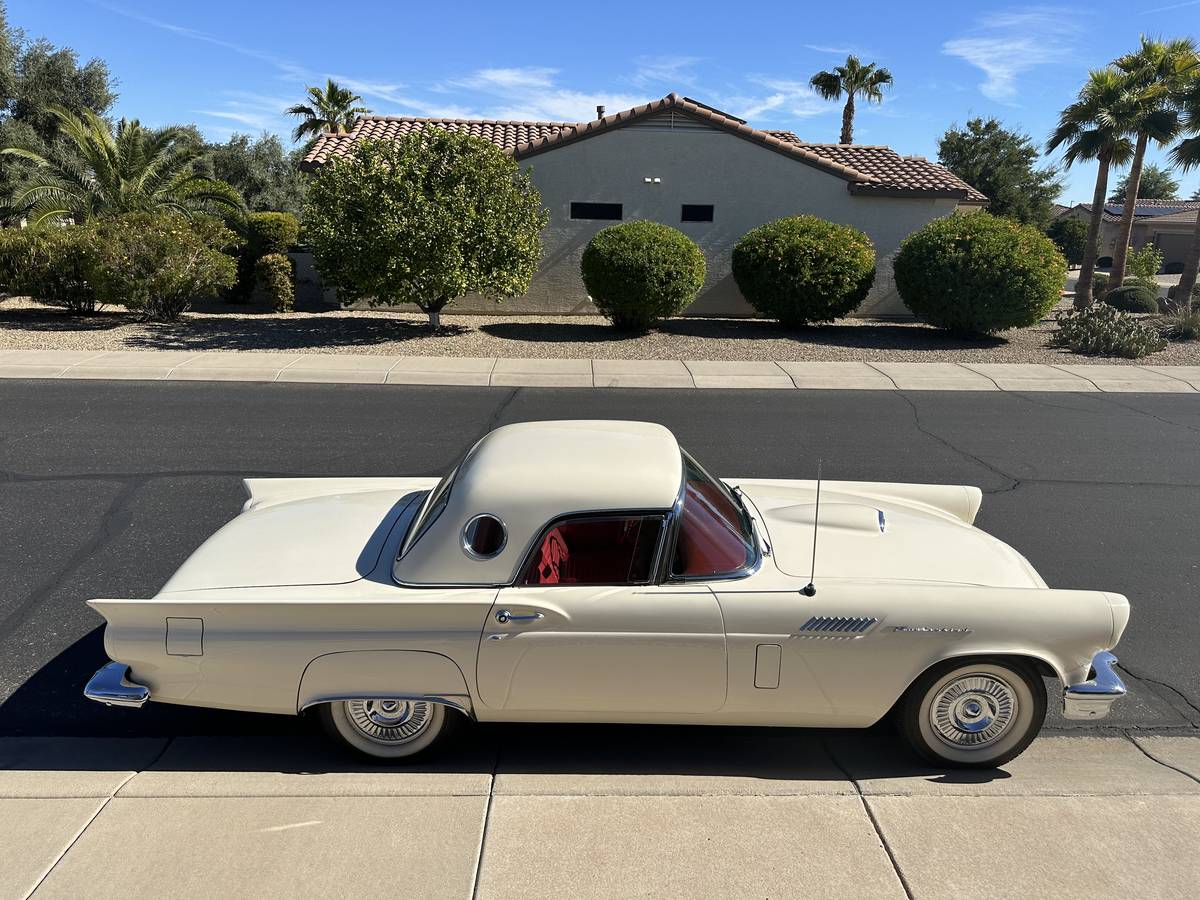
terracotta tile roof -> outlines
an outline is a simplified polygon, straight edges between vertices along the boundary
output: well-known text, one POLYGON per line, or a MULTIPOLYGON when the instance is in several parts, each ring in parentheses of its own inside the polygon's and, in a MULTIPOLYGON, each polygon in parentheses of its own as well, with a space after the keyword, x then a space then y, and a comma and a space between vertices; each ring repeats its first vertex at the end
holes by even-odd
POLYGON ((306 156, 301 167, 312 170, 332 158, 346 155, 356 141, 393 139, 426 126, 466 132, 491 141, 518 159, 531 157, 647 117, 670 111, 677 111, 844 179, 853 193, 882 196, 939 196, 955 198, 966 204, 985 204, 986 197, 945 169, 918 157, 903 157, 884 146, 820 144, 805 143, 790 131, 754 129, 745 121, 690 98, 673 93, 658 100, 583 123, 501 121, 404 117, 362 117, 348 135, 324 134, 306 156))
POLYGON ((577 123, 454 119, 395 116, 366 116, 358 119, 351 131, 343 134, 326 133, 320 137, 303 161, 304 168, 315 168, 334 158, 347 155, 354 144, 360 141, 394 140, 426 127, 467 133, 488 140, 510 153, 520 146, 557 133, 564 129, 577 127, 577 123))

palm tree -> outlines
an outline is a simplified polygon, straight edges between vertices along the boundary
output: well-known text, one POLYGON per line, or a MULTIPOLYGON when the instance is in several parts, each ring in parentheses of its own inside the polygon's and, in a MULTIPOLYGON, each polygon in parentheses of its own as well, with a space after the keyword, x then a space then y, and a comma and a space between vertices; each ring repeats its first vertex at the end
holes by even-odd
MULTIPOLYGON (((1196 285, 1200 262, 1200 215, 1198 215, 1190 247, 1175 295, 1175 307, 1182 311, 1186 311, 1196 285)), ((1200 135, 1200 78, 1196 77, 1178 99, 1184 115, 1183 122, 1185 130, 1195 135, 1200 135)), ((1182 140, 1172 151, 1170 155, 1172 162, 1186 172, 1200 166, 1200 136, 1194 136, 1182 140)))
POLYGON ((1075 293, 1074 305, 1078 310, 1087 307, 1092 302, 1092 287, 1098 241, 1111 166, 1125 165, 1132 156, 1133 148, 1126 135, 1132 113, 1132 105, 1126 77, 1112 66, 1091 71, 1076 100, 1061 112, 1058 126, 1047 142, 1047 153, 1064 146, 1064 161, 1067 168, 1077 162, 1094 160, 1099 163, 1085 246, 1075 293))
POLYGON ((196 175, 193 165, 204 151, 180 128, 144 129, 137 120, 121 120, 114 134, 109 123, 88 109, 80 117, 62 107, 52 106, 48 109, 58 120, 63 140, 44 155, 27 146, 6 147, 0 153, 26 159, 35 165, 32 175, 13 192, 11 211, 34 225, 50 220, 71 220, 78 223, 100 216, 137 211, 172 210, 189 216, 214 204, 238 210, 245 208, 240 194, 225 182, 196 175))
POLYGON ((1195 43, 1190 39, 1177 39, 1165 42, 1142 36, 1139 51, 1116 59, 1114 65, 1127 76, 1134 94, 1135 111, 1130 134, 1136 138, 1122 218, 1118 230, 1111 277, 1112 286, 1119 286, 1123 281, 1144 157, 1150 140, 1163 147, 1178 135, 1180 126, 1178 112, 1175 105, 1179 93, 1196 74, 1200 63, 1195 43))
POLYGON ((353 127, 356 117, 370 112, 366 107, 354 105, 363 99, 348 89, 343 88, 331 79, 327 79, 327 84, 324 90, 317 87, 307 87, 309 103, 295 105, 286 110, 286 114, 304 118, 293 132, 293 140, 298 142, 309 137, 317 137, 326 132, 343 133, 353 127))
POLYGON ((855 55, 848 55, 845 64, 836 67, 831 71, 821 71, 810 78, 810 85, 826 100, 840 99, 844 93, 847 99, 843 109, 840 143, 851 144, 856 97, 861 95, 867 102, 882 103, 883 89, 893 84, 893 77, 887 68, 878 68, 875 63, 863 64, 855 55))

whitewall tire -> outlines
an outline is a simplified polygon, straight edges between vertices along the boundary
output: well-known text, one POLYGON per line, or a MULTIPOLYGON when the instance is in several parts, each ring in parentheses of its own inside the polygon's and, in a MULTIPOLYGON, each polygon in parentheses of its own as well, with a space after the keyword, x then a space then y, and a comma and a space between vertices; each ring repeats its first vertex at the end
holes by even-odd
POLYGON ((323 704, 319 709, 319 716, 326 731, 349 749, 373 758, 395 761, 409 761, 428 754, 445 740, 461 715, 437 702, 394 699, 359 699, 323 704))
POLYGON ((982 659, 971 661, 949 661, 926 672, 909 688, 898 709, 900 729, 907 741, 920 756, 939 766, 957 768, 991 768, 1008 762, 1025 750, 1041 729, 1046 711, 1046 694, 1041 677, 1029 666, 1020 660, 982 659))

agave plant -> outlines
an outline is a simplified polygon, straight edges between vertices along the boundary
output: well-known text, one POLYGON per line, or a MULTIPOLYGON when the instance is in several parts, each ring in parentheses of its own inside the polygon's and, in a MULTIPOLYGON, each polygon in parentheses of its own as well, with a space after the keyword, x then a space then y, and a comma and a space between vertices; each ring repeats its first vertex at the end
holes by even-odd
POLYGON ((188 216, 216 205, 238 210, 245 208, 241 195, 228 183, 196 175, 194 164, 203 151, 180 128, 146 129, 136 120, 121 120, 114 132, 108 122, 90 110, 78 116, 61 107, 49 107, 59 122, 63 140, 44 155, 25 145, 0 149, 0 153, 29 160, 35 167, 29 178, 13 193, 10 212, 34 225, 51 220, 68 220, 81 223, 97 217, 130 212, 172 210, 188 216))

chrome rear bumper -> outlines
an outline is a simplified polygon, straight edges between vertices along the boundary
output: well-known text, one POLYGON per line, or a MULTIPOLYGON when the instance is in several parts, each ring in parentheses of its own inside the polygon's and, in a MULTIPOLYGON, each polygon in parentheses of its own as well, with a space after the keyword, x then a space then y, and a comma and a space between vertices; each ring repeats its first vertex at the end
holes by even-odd
POLYGON ((150 690, 145 686, 129 681, 129 666, 118 662, 109 662, 95 673, 84 688, 85 698, 108 705, 139 708, 150 699, 150 690))
POLYGON ((1078 720, 1106 718, 1113 702, 1126 694, 1126 687, 1115 671, 1117 659, 1111 652, 1103 651, 1094 656, 1092 662, 1093 677, 1087 681, 1065 687, 1063 698, 1063 714, 1065 718, 1078 720))

